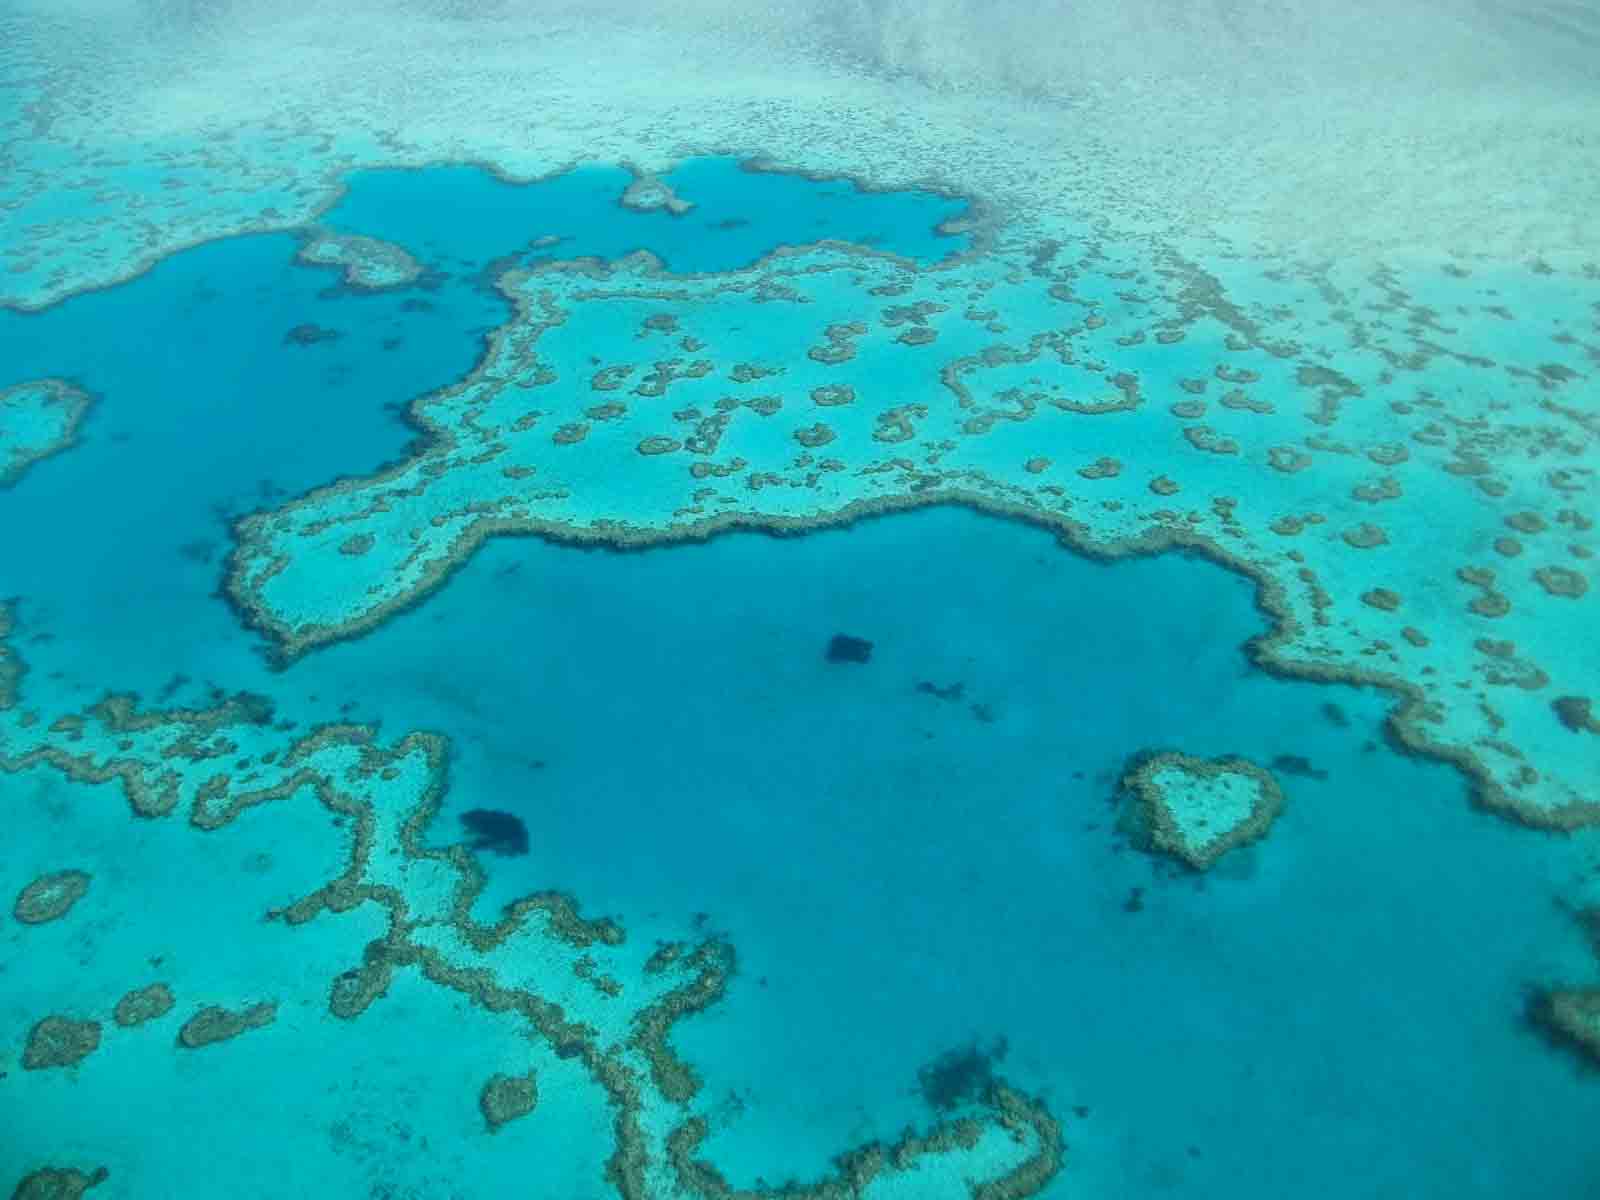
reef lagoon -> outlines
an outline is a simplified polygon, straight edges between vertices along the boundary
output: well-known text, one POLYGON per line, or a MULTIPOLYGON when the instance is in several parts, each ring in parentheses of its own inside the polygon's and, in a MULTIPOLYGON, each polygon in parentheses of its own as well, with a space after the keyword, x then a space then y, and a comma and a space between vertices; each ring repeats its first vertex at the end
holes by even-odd
POLYGON ((30 166, 0 179, 0 589, 0 1184, 16 1196, 935 1200, 1588 1196, 1600 1178, 1600 535, 1600 257, 1297 258, 1130 231, 1069 196, 1049 234, 947 176, 894 183, 793 158, 696 148, 657 166, 599 157, 522 175, 465 146, 423 162, 321 162, 312 126, 217 136, 263 172, 237 229, 204 228, 229 172, 177 140, 78 170, 12 57, 7 155, 30 166), (312 192, 268 165, 297 146, 323 172, 312 192))

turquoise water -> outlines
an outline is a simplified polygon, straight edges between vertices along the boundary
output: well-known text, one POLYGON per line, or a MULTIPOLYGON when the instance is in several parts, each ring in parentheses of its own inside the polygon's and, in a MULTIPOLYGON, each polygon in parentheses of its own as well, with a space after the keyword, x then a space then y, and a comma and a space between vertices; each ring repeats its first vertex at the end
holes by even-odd
MULTIPOLYGON (((917 1074, 951 1050, 1000 1045, 993 1068, 1064 1122, 1068 1155, 1044 1196, 1583 1196, 1600 1174, 1596 1079, 1522 1020, 1528 984, 1592 977, 1593 959, 1566 907, 1600 854, 1595 835, 1539 835, 1471 808, 1460 773, 1401 755, 1383 737, 1384 693, 1274 679, 1252 667, 1242 647, 1266 628, 1249 580, 1179 554, 1102 565, 1064 550, 1045 530, 947 506, 789 539, 739 533, 695 545, 621 554, 513 537, 492 542, 421 606, 278 671, 218 591, 235 517, 404 456, 407 400, 465 376, 510 307, 484 284, 487 266, 553 235, 558 257, 652 251, 678 272, 734 270, 781 244, 842 237, 931 263, 965 242, 932 233, 959 202, 751 172, 695 160, 665 178, 699 205, 683 217, 620 208, 626 172, 588 169, 522 187, 467 167, 359 173, 324 225, 400 243, 431 270, 419 286, 367 295, 339 287, 332 270, 296 265, 289 235, 233 238, 176 254, 136 280, 28 315, 0 312, 0 384, 62 375, 97 397, 77 447, 37 464, 0 498, 0 595, 14 598, 24 708, 66 714, 120 690, 162 707, 207 705, 215 690, 263 692, 299 731, 330 721, 378 722, 386 742, 422 728, 450 739, 449 787, 425 841, 457 841, 465 811, 501 809, 527 826, 526 855, 479 855, 488 879, 474 910, 487 921, 522 894, 553 888, 622 923, 641 958, 659 941, 724 935, 740 962, 723 1001, 679 1025, 672 1042, 705 1083, 689 1107, 712 1120, 701 1154, 744 1189, 821 1176, 840 1151, 938 1118, 917 1074), (1306 760, 1282 776, 1289 804, 1269 836, 1200 877, 1141 852, 1124 832, 1117 780, 1132 754, 1170 746, 1194 755, 1306 760), (840 631, 874 643, 867 664, 828 663, 822 652, 840 631), (305 345, 285 335, 307 323, 339 335, 305 345)), ((527 1052, 517 1023, 409 973, 353 1025, 321 1012, 328 985, 383 928, 371 906, 290 930, 260 918, 339 872, 349 835, 303 792, 211 833, 132 816, 117 789, 35 766, 0 779, 14 818, 0 878, 13 896, 48 865, 90 871, 90 894, 62 921, 0 925, 0 1182, 46 1165, 106 1165, 110 1195, 612 1195, 602 1172, 611 1139, 605 1096, 573 1061, 544 1055, 535 1113, 488 1136, 475 1108, 482 1080, 527 1052), (173 1051, 177 1023, 117 1034, 77 1068, 26 1072, 17 1065, 29 1028, 45 1013, 99 1014, 154 971, 180 980, 179 1020, 203 997, 236 1006, 264 994, 310 997, 268 1029, 204 1051, 173 1051), (150 1111, 184 1136, 150 1137, 150 1111)))
POLYGON ((798 176, 747 170, 734 158, 692 159, 660 177, 670 188, 694 199, 695 207, 680 216, 663 210, 628 213, 620 200, 632 176, 623 168, 582 167, 528 187, 510 183, 477 166, 437 167, 424 170, 357 172, 325 224, 339 232, 381 236, 409 248, 435 269, 480 270, 488 263, 527 248, 533 260, 591 257, 609 260, 646 249, 675 272, 724 272, 749 266, 782 245, 801 245, 832 238, 933 262, 968 247, 967 237, 937 234, 939 222, 961 214, 965 206, 928 193, 869 192, 846 180, 811 181, 798 176))

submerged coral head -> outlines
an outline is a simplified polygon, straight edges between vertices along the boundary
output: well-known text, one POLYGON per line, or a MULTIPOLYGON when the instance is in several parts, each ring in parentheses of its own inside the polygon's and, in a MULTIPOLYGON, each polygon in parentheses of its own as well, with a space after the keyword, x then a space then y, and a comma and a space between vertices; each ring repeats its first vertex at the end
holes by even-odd
POLYGON ((527 829, 522 820, 512 814, 497 810, 475 809, 461 813, 460 820, 472 836, 467 843, 472 850, 487 851, 506 856, 524 855, 528 853, 529 841, 527 829))
POLYGON ((834 635, 829 644, 826 653, 826 660, 831 663, 865 663, 869 661, 874 643, 864 639, 840 633, 834 635))
POLYGON ((991 1092, 997 1082, 993 1066, 1004 1059, 1009 1048, 1008 1039, 1000 1035, 988 1049, 981 1048, 976 1039, 967 1046, 953 1048, 918 1070, 919 1088, 925 1101, 935 1110, 948 1111, 962 1104, 982 1102, 991 1092))

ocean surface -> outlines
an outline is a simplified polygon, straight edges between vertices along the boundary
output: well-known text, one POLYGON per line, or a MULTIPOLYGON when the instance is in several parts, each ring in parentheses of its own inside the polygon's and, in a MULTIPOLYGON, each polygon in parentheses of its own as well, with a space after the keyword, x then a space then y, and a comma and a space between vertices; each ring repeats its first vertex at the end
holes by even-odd
MULTIPOLYGON (((0 734, 0 897, 0 1189, 46 1169, 104 1172, 94 1196, 604 1197, 630 1193, 607 1173, 618 1106, 573 1057, 549 1053, 517 1015, 410 965, 353 1021, 328 1012, 329 987, 386 927, 377 901, 291 925, 272 915, 343 871, 354 822, 299 785, 208 830, 184 814, 137 815, 119 777, 61 755, 23 761, 25 711, 47 723, 122 693, 180 726, 238 692, 266 697, 283 744, 323 726, 369 726, 382 746, 425 730, 449 746, 425 846, 470 843, 483 880, 469 914, 489 926, 523 895, 557 893, 627 931, 612 970, 627 996, 656 946, 716 944, 737 957, 719 998, 675 1023, 669 1044, 701 1085, 673 1111, 707 1120, 698 1152, 741 1197, 826 1178, 846 1150, 981 1110, 998 1078, 1060 1122, 1061 1162, 1029 1193, 1047 1197, 1551 1198, 1593 1195, 1600 1177, 1600 1075, 1528 1018, 1535 989, 1594 980, 1596 959, 1575 912, 1596 898, 1597 834, 1532 829, 1475 805, 1461 769, 1408 751, 1384 728, 1398 698, 1378 688, 1268 674, 1247 650, 1272 627, 1254 578, 1178 549, 1109 561, 1075 552, 1041 522, 942 503, 782 536, 750 528, 627 551, 532 535, 492 538, 429 593, 361 631, 287 661, 224 585, 239 518, 406 460, 426 436, 408 406, 469 376, 514 307, 494 284, 505 269, 650 253, 677 276, 743 271, 778 250, 832 239, 929 267, 973 249, 960 198, 755 170, 706 156, 661 177, 693 210, 625 208, 626 169, 585 167, 523 185, 471 165, 355 172, 320 228, 402 246, 423 268, 408 284, 367 290, 297 258, 298 233, 226 237, 171 254, 137 277, 30 312, 0 311, 0 385, 61 378, 92 398, 72 445, 32 463, 0 496, 0 584, 22 673, 0 734), (1286 800, 1271 829, 1202 873, 1146 844, 1122 778, 1139 754, 1244 759, 1274 773, 1286 800), (31 1032, 50 1013, 103 1026, 97 1048, 70 1066, 25 1067, 31 1032), (86 894, 57 920, 13 920, 10 901, 42 874, 71 869, 89 876, 86 894), (270 999, 276 1018, 210 1045, 186 1046, 179 1028, 204 1003, 236 1011, 270 999), (532 1065, 539 1095, 532 1112, 486 1130, 480 1090, 532 1065), (177 998, 171 1012, 127 1029, 110 1017, 119 996, 159 979, 177 998), (839 635, 871 643, 863 662, 829 649, 839 635)), ((966 1196, 983 1156, 868 1185, 866 1197, 966 1196)), ((534 937, 510 944, 495 970, 537 972, 543 952, 534 937)), ((414 935, 445 938, 438 916, 414 935)))

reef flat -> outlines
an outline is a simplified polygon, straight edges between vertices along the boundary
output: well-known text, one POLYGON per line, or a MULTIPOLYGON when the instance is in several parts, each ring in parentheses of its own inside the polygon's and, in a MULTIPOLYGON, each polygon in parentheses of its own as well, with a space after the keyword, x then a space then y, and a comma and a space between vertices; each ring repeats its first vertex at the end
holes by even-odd
POLYGON ((1591 345, 1544 296, 1578 287, 1600 300, 1600 281, 1518 274, 1258 273, 1088 236, 1037 246, 1025 260, 981 249, 932 267, 843 244, 784 250, 747 271, 674 276, 644 253, 616 263, 576 261, 507 269, 498 285, 516 309, 465 382, 415 400, 410 416, 430 437, 416 457, 379 475, 344 481, 240 522, 227 587, 246 619, 275 638, 286 661, 330 640, 356 635, 427 594, 488 536, 515 532, 627 547, 665 543, 746 525, 795 532, 916 505, 956 500, 1050 526, 1073 548, 1106 558, 1184 548, 1254 577, 1274 630, 1253 647, 1261 666, 1305 678, 1380 683, 1399 698, 1391 731, 1405 748, 1450 759, 1470 775, 1480 802, 1539 828, 1573 828, 1600 820, 1600 739, 1564 720, 1563 698, 1600 695, 1600 660, 1581 652, 1593 607, 1595 391, 1591 345))

